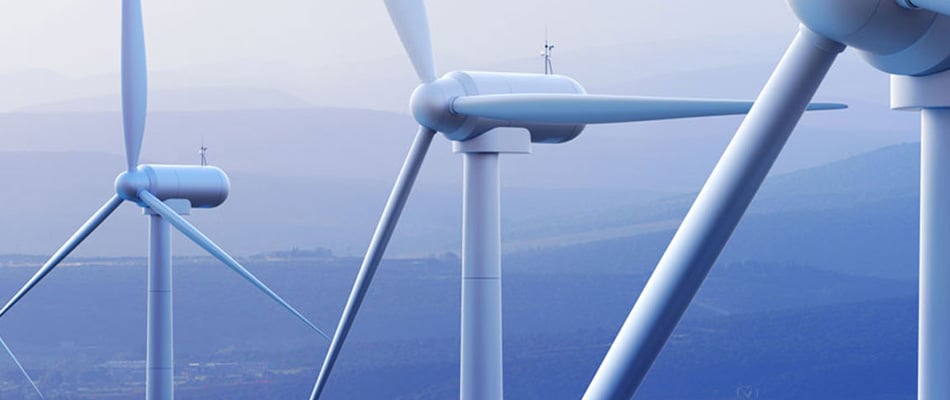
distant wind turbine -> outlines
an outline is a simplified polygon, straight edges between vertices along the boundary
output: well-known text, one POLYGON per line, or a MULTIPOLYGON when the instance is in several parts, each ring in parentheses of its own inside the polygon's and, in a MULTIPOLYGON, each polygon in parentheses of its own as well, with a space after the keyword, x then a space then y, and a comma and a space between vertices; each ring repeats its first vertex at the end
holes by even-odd
MULTIPOLYGON (((138 165, 139 157, 145 128, 147 93, 147 78, 145 42, 140 0, 122 0, 121 47, 122 111, 127 167, 115 180, 116 193, 80 228, 0 310, 0 316, 4 315, 83 241, 125 201, 132 202, 143 208, 149 217, 150 229, 148 264, 148 290, 146 400, 171 400, 173 396, 173 378, 171 233, 170 226, 176 229, 264 293, 318 334, 328 340, 328 336, 258 279, 238 262, 180 215, 189 215, 191 208, 213 208, 223 203, 228 196, 229 182, 227 175, 217 167, 186 165, 138 165)), ((64 201, 71 201, 68 193, 62 193, 64 201)))
POLYGON ((918 367, 918 400, 950 400, 950 242, 950 70, 950 0, 788 0, 803 25, 689 211, 623 325, 586 392, 584 399, 630 399, 634 394, 725 245, 838 54, 850 45, 875 68, 891 75, 891 106, 899 110, 921 110, 920 277, 918 367))
MULTIPOLYGON (((499 154, 528 153, 533 143, 561 143, 576 138, 587 124, 643 121, 746 113, 753 105, 748 101, 686 99, 620 96, 589 95, 579 83, 569 77, 558 75, 455 71, 437 79, 425 5, 422 0, 385 0, 388 12, 421 83, 411 96, 412 115, 421 126, 396 181, 366 254, 311 396, 315 400, 320 396, 384 253, 435 133, 440 132, 453 143, 454 152, 464 153, 460 396, 463 400, 502 399, 502 354, 499 174, 498 164, 499 154)), ((813 104, 811 109, 838 109, 844 106, 835 104, 813 104)))
POLYGON ((554 74, 553 66, 552 61, 552 51, 555 46, 548 41, 547 28, 545 26, 545 40, 541 56, 544 62, 544 74, 547 75, 554 74))

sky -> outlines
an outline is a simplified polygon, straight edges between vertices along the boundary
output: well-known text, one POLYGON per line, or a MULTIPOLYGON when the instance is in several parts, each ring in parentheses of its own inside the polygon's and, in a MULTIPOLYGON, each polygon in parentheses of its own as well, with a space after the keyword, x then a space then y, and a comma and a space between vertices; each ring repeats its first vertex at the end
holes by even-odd
MULTIPOLYGON (((378 194, 366 197, 383 201, 415 128, 410 116, 339 108, 366 108, 407 114, 409 94, 418 83, 381 0, 235 2, 220 0, 167 0, 143 2, 148 56, 150 113, 142 162, 196 163, 196 146, 208 139, 212 163, 232 172, 371 182, 378 194), (298 113, 245 112, 260 105, 272 108, 288 105, 332 106, 298 113), (261 151, 260 140, 296 144, 276 151, 261 151), (160 113, 166 111, 226 110, 237 103, 239 111, 196 113, 160 113)), ((546 28, 554 49, 554 71, 576 78, 592 93, 754 98, 797 30, 798 23, 784 0, 666 0, 592 0, 577 2, 542 0, 427 1, 438 73, 461 69, 542 73, 541 51, 546 28)), ((0 149, 10 152, 106 152, 118 161, 121 154, 119 107, 120 0, 19 0, 0 4, 0 76, 0 149), (114 111, 102 116, 60 111, 114 111)), ((592 126, 568 146, 536 146, 533 156, 505 160, 505 186, 559 188, 622 187, 669 193, 697 191, 743 118, 735 117, 592 126)), ((874 71, 851 53, 843 55, 816 98, 849 103, 853 108, 843 112, 809 114, 775 166, 777 173, 823 164, 894 143, 916 140, 916 114, 887 112, 887 76, 874 71)), ((459 185, 461 166, 445 139, 437 140, 418 181, 428 184, 459 185)), ((19 252, 40 252, 58 245, 61 237, 38 229, 37 240, 56 236, 45 243, 15 249, 19 252)), ((40 197, 56 204, 52 196, 25 191, 0 200, 40 197)), ((86 218, 86 206, 69 218, 86 218)), ((445 208, 455 214, 459 206, 453 202, 445 208)), ((287 209, 281 203, 260 208, 287 209)), ((344 199, 349 190, 334 194, 344 199)))
MULTIPOLYGON (((240 82, 294 92, 294 85, 313 89, 294 93, 313 102, 321 85, 336 85, 324 93, 341 93, 341 102, 355 103, 344 99, 347 89, 360 90, 367 85, 379 85, 378 77, 397 73, 409 86, 416 83, 381 0, 240 2, 221 0, 162 0, 143 2, 151 83, 154 88, 170 87, 231 85, 240 82)), ((437 64, 441 73, 454 69, 478 69, 515 59, 538 59, 546 28, 550 39, 556 45, 555 58, 583 51, 611 53, 618 46, 656 44, 655 57, 665 57, 669 48, 722 36, 718 46, 703 48, 712 63, 747 45, 753 47, 776 41, 781 49, 798 25, 784 1, 738 0, 715 1, 677 0, 666 1, 594 0, 579 2, 536 0, 464 2, 449 0, 427 2, 437 64)), ((120 2, 95 0, 29 0, 0 4, 0 36, 8 39, 0 42, 0 75, 42 70, 79 79, 118 74, 120 2)), ((19 106, 58 100, 77 94, 104 94, 118 91, 116 79, 101 79, 100 93, 43 87, 49 79, 0 95, 0 101, 19 106)), ((372 108, 393 108, 369 99, 363 103, 372 108)), ((323 105, 334 105, 332 95, 315 100, 323 105)), ((694 67, 670 61, 670 69, 694 67)))
MULTIPOLYGON (((437 69, 440 74, 459 69, 542 73, 541 51, 546 31, 554 49, 554 71, 578 79, 591 93, 753 99, 797 30, 798 22, 784 0, 659 1, 601 0, 570 2, 547 0, 486 0, 475 2, 427 1, 437 69)), ((310 107, 363 108, 408 114, 408 97, 418 82, 381 0, 240 2, 221 0, 167 0, 143 2, 149 72, 150 112, 310 107)), ((24 0, 0 3, 0 36, 0 75, 0 112, 118 111, 121 1, 81 0, 24 0)), ((837 120, 820 122, 822 127, 842 132, 855 118, 849 112, 862 112, 902 124, 915 117, 881 113, 888 105, 887 78, 849 52, 840 58, 816 99, 850 103, 851 111, 835 113, 837 120)), ((89 151, 88 146, 67 146, 59 140, 36 141, 37 133, 24 128, 18 136, 8 128, 0 144, 7 151, 89 151)), ((862 145, 793 166, 798 168, 838 159, 904 138, 866 141, 862 145)), ((619 135, 655 130, 655 124, 627 124, 619 135)), ((696 130, 682 121, 661 121, 664 129, 696 130)), ((324 124, 311 128, 335 131, 349 126, 324 124)), ((651 134, 639 144, 668 140, 651 134)), ((328 148, 338 146, 340 136, 327 137, 328 148)), ((725 137, 736 129, 728 124, 720 130, 725 137)), ((704 128, 717 121, 701 120, 704 128)), ((737 125, 740 116, 726 120, 737 125)), ((843 144, 855 138, 842 136, 843 144)))
MULTIPOLYGON (((578 79, 591 93, 753 99, 797 30, 798 22, 784 0, 659 1, 601 0, 570 2, 547 0, 486 0, 475 2, 427 1, 437 69, 440 74, 459 69, 542 73, 541 51, 546 30, 554 48, 554 71, 578 79)), ((418 82, 381 0, 240 2, 220 0, 143 1, 149 73, 149 112, 315 107, 362 108, 408 114, 408 97, 418 82)), ((0 3, 0 36, 0 76, 0 112, 118 111, 121 1, 81 0, 24 0, 0 3)), ((854 136, 852 111, 881 118, 875 127, 909 126, 916 116, 884 112, 888 99, 887 76, 876 71, 850 52, 841 57, 816 97, 823 101, 846 102, 853 107, 819 122, 824 129, 850 133, 839 137, 840 146, 828 146, 829 135, 822 135, 823 148, 843 149, 806 162, 777 165, 783 171, 831 161, 904 139, 890 134, 854 136)), ((37 140, 44 128, 35 122, 23 122, 19 132, 8 123, 0 145, 6 151, 89 151, 91 140, 37 140)), ((604 128, 591 126, 587 131, 635 137, 639 148, 672 139, 652 134, 658 125, 669 131, 699 131, 688 121, 663 121, 604 128)), ((699 120, 705 130, 717 123, 723 140, 716 145, 697 143, 713 160, 742 117, 699 120)), ((306 128, 331 132, 354 127, 345 122, 334 125, 324 122, 306 128)), ((347 137, 326 134, 325 147, 338 149, 347 137)), ((157 134, 147 134, 145 154, 155 154, 157 134)), ((274 129, 290 129, 300 121, 272 121, 274 129)), ((117 127, 89 126, 88 131, 112 130, 117 127)), ((307 170, 334 170, 323 165, 312 165, 307 170)), ((260 165, 233 165, 257 171, 260 165)))
MULTIPOLYGON (((661 38, 683 40, 711 35, 747 35, 751 41, 763 33, 785 33, 797 25, 784 1, 734 0, 709 2, 692 0, 650 1, 593 0, 582 2, 537 0, 465 2, 450 0, 427 2, 437 54, 502 59, 522 56, 538 51, 546 24, 550 37, 565 49, 604 46, 661 38)), ((302 67, 361 63, 401 54, 401 47, 386 16, 382 0, 317 1, 281 0, 266 2, 239 2, 223 0, 169 0, 143 2, 151 68, 166 69, 240 61, 285 63, 302 67)), ((117 62, 120 2, 95 0, 30 0, 0 4, 0 36, 10 39, 0 42, 0 73, 37 67, 75 75, 116 72, 117 62)))

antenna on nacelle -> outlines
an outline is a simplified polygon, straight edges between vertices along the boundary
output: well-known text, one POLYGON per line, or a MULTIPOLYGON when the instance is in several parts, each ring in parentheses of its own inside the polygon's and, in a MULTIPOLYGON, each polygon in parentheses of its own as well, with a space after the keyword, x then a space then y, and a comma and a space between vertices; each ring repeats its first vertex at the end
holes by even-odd
POLYGON ((554 73, 551 58, 551 52, 554 47, 554 45, 548 42, 548 33, 547 26, 545 26, 545 41, 543 51, 540 53, 544 60, 544 74, 549 75, 554 73))

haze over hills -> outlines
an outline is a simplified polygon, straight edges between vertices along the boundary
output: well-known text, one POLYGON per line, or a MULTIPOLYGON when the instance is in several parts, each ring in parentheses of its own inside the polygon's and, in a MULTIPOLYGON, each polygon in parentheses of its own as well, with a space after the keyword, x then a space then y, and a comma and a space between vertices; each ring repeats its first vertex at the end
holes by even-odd
MULTIPOLYGON (((769 178, 645 384, 642 397, 700 400, 728 397, 739 387, 752 386, 777 399, 891 399, 913 393, 918 144, 891 146, 839 162, 769 178), (687 375, 692 383, 669 388, 687 375)), ((693 196, 595 190, 508 189, 507 206, 524 214, 506 217, 505 293, 506 371, 512 377, 505 389, 521 398, 577 398, 589 379, 693 196), (674 224, 636 233, 622 229, 671 220, 674 224), (549 240, 533 246, 510 247, 540 238, 549 240)), ((126 207, 7 317, 3 333, 45 387, 57 387, 63 399, 83 385, 138 387, 141 376, 134 367, 143 354, 145 224, 137 208, 126 207), (120 250, 132 258, 82 258, 120 250), (115 360, 131 362, 119 375, 109 362, 115 360)), ((233 173, 235 193, 228 206, 189 217, 226 248, 245 255, 259 247, 283 248, 302 239, 302 251, 325 245, 346 231, 346 221, 365 220, 361 227, 351 226, 358 245, 349 258, 290 251, 241 258, 250 269, 321 326, 331 326, 340 310, 389 182, 338 182, 233 173), (274 192, 315 201, 294 203, 270 195, 274 192), (340 194, 329 198, 318 191, 327 187, 340 194), (257 189, 242 189, 241 181, 257 189)), ((459 278, 457 257, 429 250, 433 256, 385 260, 327 396, 386 398, 444 398, 457 392, 459 278)), ((216 262, 202 257, 176 259, 176 331, 180 363, 238 363, 243 391, 232 385, 182 385, 203 398, 249 399, 261 396, 297 396, 308 391, 326 345, 216 262), (284 371, 263 384, 255 370, 284 371)), ((112 155, 7 153, 0 160, 28 167, 29 175, 3 165, 6 197, 19 199, 3 209, 3 221, 14 221, 0 243, 48 243, 52 250, 89 212, 111 192, 111 180, 88 175, 97 170, 110 177, 122 160, 112 155), (64 178, 56 159, 81 163, 87 171, 64 178), (51 221, 49 226, 26 224, 27 217, 51 221), (90 181, 97 189, 79 190, 90 181)), ((396 249, 445 241, 459 228, 446 221, 458 212, 457 188, 424 184, 414 197, 393 242, 396 249)), ((0 287, 7 294, 23 282, 45 257, 4 257, 0 287)), ((176 239, 176 252, 189 253, 188 245, 176 239)), ((190 374, 209 374, 181 365, 190 374)))
MULTIPOLYGON (((752 39, 734 35, 708 35, 692 40, 673 37, 629 38, 619 44, 602 44, 597 42, 579 47, 558 43, 554 56, 555 71, 575 78, 592 92, 658 95, 674 92, 688 83, 696 83, 686 95, 710 95, 720 97, 754 97, 795 32, 779 35, 768 34, 752 39), (688 75, 703 70, 719 71, 719 81, 690 82, 688 75), (637 81, 653 83, 630 93, 628 83, 637 81), (672 87, 665 89, 657 79, 672 87), (752 75, 745 73, 750 69, 756 72, 752 75)), ((323 63, 311 66, 301 66, 284 59, 256 60, 248 59, 165 68, 153 66, 149 74, 150 89, 157 91, 203 88, 237 88, 281 91, 319 106, 377 109, 405 113, 410 93, 418 83, 394 35, 387 31, 385 38, 395 45, 391 50, 358 63, 323 63)), ((39 68, 0 73, 0 86, 7 89, 0 97, 0 111, 9 111, 84 98, 118 94, 119 89, 118 72, 90 74, 62 73, 39 68)), ((453 70, 484 70, 523 73, 542 73, 541 60, 535 52, 543 44, 543 32, 518 56, 497 58, 473 56, 464 49, 436 53, 440 75, 453 70)), ((841 68, 851 72, 865 67, 858 62, 848 62, 845 55, 841 68)), ((183 103, 177 110, 188 110, 183 103)))
MULTIPOLYGON (((318 197, 358 198, 367 204, 349 223, 359 234, 342 233, 334 248, 363 248, 349 242, 355 236, 364 237, 382 204, 416 127, 405 111, 408 97, 416 81, 401 54, 358 65, 305 68, 287 64, 234 63, 225 68, 218 64, 151 70, 151 108, 143 155, 144 162, 196 163, 198 146, 203 140, 210 148, 209 159, 236 178, 240 174, 268 177, 305 177, 299 182, 283 178, 282 190, 307 182, 328 184, 321 193, 299 194, 281 202, 260 203, 256 211, 286 207, 286 203, 324 205, 318 197), (374 190, 370 192, 357 191, 347 180, 374 190)), ((697 192, 741 121, 741 116, 588 127, 582 136, 566 145, 536 145, 532 155, 503 158, 503 185, 510 187, 576 191, 603 191, 613 198, 618 193, 684 193, 697 192)), ((755 98, 791 34, 749 41, 739 36, 712 36, 695 41, 632 38, 628 43, 586 48, 557 47, 556 70, 579 79, 590 92, 647 95, 755 98)), ((0 98, 0 108, 18 112, 0 114, 0 150, 11 152, 96 152, 118 156, 122 151, 117 95, 119 79, 112 75, 70 76, 39 70, 0 74, 0 87, 8 88, 0 98)), ((807 114, 775 166, 774 173, 784 173, 825 164, 895 143, 916 141, 917 115, 887 110, 888 80, 851 53, 845 53, 831 73, 817 99, 849 102, 850 110, 807 114)), ((435 143, 420 177, 420 184, 451 187, 442 198, 452 200, 438 213, 444 232, 456 235, 461 162, 441 137, 435 143)), ((450 53, 439 55, 441 69, 463 68, 532 72, 539 66, 537 57, 471 61, 450 53)), ((63 154, 41 163, 53 169, 88 163, 63 154)), ((101 177, 103 194, 121 162, 89 176, 101 177)), ((240 200, 243 184, 237 178, 234 195, 221 212, 240 200)), ((594 202, 585 207, 563 208, 567 214, 611 204, 594 202)), ((517 220, 524 211, 509 205, 504 216, 517 220)), ((70 214, 77 222, 85 218, 88 210, 70 214)), ((424 251, 422 246, 410 246, 409 252, 424 251)), ((300 234, 311 228, 287 228, 300 234)), ((437 248, 452 247, 453 238, 437 248)), ((90 210, 103 200, 90 200, 90 210)))
MULTIPOLYGON (((149 110, 153 112, 172 111, 248 110, 263 109, 288 109, 311 108, 311 104, 299 98, 278 90, 270 89, 230 87, 231 88, 190 88, 155 90, 149 94, 149 110)), ((46 113, 69 112, 119 112, 121 105, 120 95, 104 95, 43 104, 29 105, 18 108, 13 112, 41 112, 46 113)))
MULTIPOLYGON (((919 144, 903 144, 885 148, 831 164, 768 178, 720 257, 722 264, 755 260, 778 264, 808 265, 849 275, 876 276, 909 280, 916 279, 919 212, 919 144)), ((537 220, 520 225, 534 227, 537 231, 560 232, 545 243, 555 247, 546 253, 554 259, 583 259, 587 253, 611 254, 611 262, 599 263, 596 268, 614 269, 630 263, 652 268, 662 253, 644 253, 644 249, 665 248, 676 226, 691 205, 694 195, 680 195, 663 198, 639 206, 603 210, 566 219, 537 220), (565 242, 580 237, 578 246, 557 246, 558 240, 565 242), (632 227, 653 228, 637 233, 632 227)), ((595 272, 587 267, 586 273, 595 272)))
MULTIPOLYGON (((363 64, 306 68, 278 62, 201 65, 150 71, 151 107, 143 157, 164 162, 193 163, 202 138, 211 148, 211 161, 231 172, 358 179, 391 179, 417 127, 407 113, 408 99, 417 82, 402 54, 363 64)), ((505 158, 505 185, 558 188, 622 185, 638 190, 669 192, 696 192, 740 123, 741 116, 588 127, 587 132, 571 143, 553 146, 537 145, 532 156, 505 158)), ((751 41, 740 36, 711 36, 695 41, 631 38, 629 43, 585 48, 558 48, 555 61, 557 71, 579 79, 590 92, 653 96, 700 96, 753 99, 761 88, 793 32, 777 37, 751 41)), ((85 151, 121 154, 117 75, 67 76, 39 69, 0 74, 0 110, 16 112, 0 114, 0 148, 4 151, 85 151)), ((807 114, 774 170, 781 173, 824 164, 888 145, 917 140, 918 115, 888 110, 888 79, 849 52, 841 56, 816 99, 849 103, 850 110, 807 114)), ((538 57, 469 62, 447 53, 438 61, 444 71, 460 68, 538 73, 538 57)), ((428 182, 458 184, 460 175, 459 158, 451 155, 446 142, 439 138, 423 171, 428 182)))
MULTIPOLYGON (((913 392, 916 228, 916 203, 918 145, 906 143, 828 165, 770 178, 645 383, 642 397, 699 400, 718 398, 749 385, 780 399, 859 398, 889 400, 913 392)), ((584 387, 673 232, 662 230, 511 251, 505 255, 505 293, 506 371, 512 378, 505 388, 523 398, 576 398, 584 387)), ((327 394, 338 397, 443 398, 457 392, 459 278, 457 257, 441 256, 385 261, 327 394)), ((128 376, 106 374, 109 360, 139 360, 143 351, 143 257, 118 259, 74 257, 40 286, 4 321, 4 335, 39 375, 41 384, 72 391, 84 381, 68 374, 56 382, 55 367, 81 371, 87 382, 136 382, 133 368, 128 376)), ((248 389, 222 397, 236 399, 279 393, 292 397, 308 391, 325 345, 244 282, 207 257, 176 259, 176 332, 181 363, 238 362, 252 378, 257 364, 264 362, 268 370, 296 371, 273 383, 245 383, 248 389)), ((249 268, 321 326, 333 325, 359 263, 358 250, 354 257, 336 257, 304 252, 271 253, 242 258, 249 268)), ((561 215, 549 209, 506 228, 506 237, 530 237, 535 229, 551 234, 608 230, 611 226, 680 218, 692 195, 662 196, 639 200, 638 206, 605 207, 593 213, 561 215)), ((264 217, 279 228, 272 231, 239 220, 240 228, 220 227, 228 218, 191 217, 222 243, 233 240, 230 230, 254 230, 261 239, 276 233, 292 234, 276 213, 264 217)), ((119 243, 126 235, 144 255, 144 224, 137 214, 109 224, 90 240, 119 243), (118 231, 116 225, 139 223, 135 231, 118 231)), ((43 257, 5 258, 0 290, 11 292, 30 275, 43 257)), ((420 188, 418 208, 446 202, 439 187, 420 188)), ((233 389, 205 384, 201 396, 233 389)), ((524 209, 537 204, 537 190, 526 193, 524 209)), ((578 193, 562 192, 560 201, 583 201, 578 193)), ((422 228, 409 224, 400 228, 397 239, 422 228)), ((281 185, 261 176, 261 185, 281 185)), ((436 210, 424 209, 422 215, 438 215, 436 210)), ((36 185, 15 190, 41 190, 36 185)), ((15 208, 33 207, 26 201, 15 208)))
MULTIPOLYGON (((765 33, 753 38, 743 35, 710 33, 688 40, 678 37, 631 37, 620 43, 586 43, 581 47, 558 44, 554 54, 555 72, 567 75, 579 81, 590 93, 755 98, 796 31, 792 29, 781 34, 765 33)), ((201 88, 248 89, 283 92, 314 105, 338 108, 361 108, 400 112, 407 112, 409 95, 418 83, 398 43, 394 41, 395 48, 382 54, 366 56, 368 61, 357 63, 326 63, 310 66, 301 66, 283 59, 257 60, 239 60, 217 63, 195 64, 170 68, 154 67, 150 69, 150 88, 155 92, 201 88)), ((119 94, 118 71, 88 75, 57 72, 36 68, 11 72, 0 72, 0 86, 7 89, 0 97, 0 111, 13 111, 27 107, 34 109, 77 99, 119 94)), ((836 101, 847 99, 863 99, 879 104, 888 104, 888 77, 876 71, 853 53, 847 52, 841 56, 824 83, 818 98, 836 101)), ((457 51, 437 53, 436 64, 441 74, 456 70, 497 71, 521 73, 543 73, 542 60, 536 55, 544 41, 542 34, 534 44, 523 49, 524 54, 514 57, 492 58, 457 51)), ((184 103, 173 110, 185 112, 192 103, 184 103)), ((229 104, 226 96, 215 99, 222 105, 229 104)), ((396 35, 386 32, 387 41, 396 35)))
MULTIPOLYGON (((909 279, 915 277, 919 144, 906 144, 889 147, 839 162, 769 178, 723 255, 723 261, 741 261, 752 255, 767 262, 818 265, 834 271, 909 279)), ((226 205, 213 210, 197 210, 190 218, 224 246, 240 255, 297 247, 304 249, 326 247, 341 255, 361 255, 392 183, 382 180, 340 180, 312 177, 285 177, 231 172, 232 193, 226 205)), ((567 249, 582 258, 591 252, 615 252, 618 264, 641 258, 639 242, 656 243, 667 240, 692 202, 692 194, 675 195, 612 186, 588 188, 506 188, 504 192, 503 241, 508 252, 581 245, 567 249)), ((111 194, 113 177, 122 163, 120 157, 90 153, 4 153, 0 160, 0 177, 5 183, 3 218, 13 229, 0 232, 1 253, 47 254, 54 249, 111 194), (60 165, 84 165, 64 180, 60 165)), ((461 192, 456 185, 420 180, 393 241, 391 256, 436 254, 459 249, 461 192)), ((144 255, 145 221, 136 207, 124 207, 80 248, 79 255, 144 255)), ((200 251, 181 241, 180 254, 196 254, 200 251)))
MULTIPOLYGON (((302 248, 327 247, 342 255, 362 253, 392 183, 381 180, 345 180, 314 177, 285 177, 237 172, 230 174, 232 189, 227 205, 213 210, 196 210, 190 218, 224 246, 242 254, 298 247, 302 248)), ((0 178, 5 182, 0 213, 6 225, 16 228, 0 232, 1 253, 42 254, 54 249, 102 203, 113 193, 113 180, 123 164, 120 157, 99 153, 0 153, 0 178), (82 165, 83 169, 64 174, 63 165, 82 165)), ((461 192, 457 186, 422 182, 415 191, 393 244, 393 254, 430 254, 456 247, 459 239, 461 192)), ((514 222, 531 218, 569 215, 578 207, 617 207, 627 204, 641 204, 660 195, 644 191, 613 189, 513 189, 506 190, 506 221, 514 222)), ((141 255, 146 239, 130 233, 147 233, 140 208, 125 205, 79 249, 81 255, 141 255)), ((201 251, 184 242, 178 250, 191 254, 201 251)))

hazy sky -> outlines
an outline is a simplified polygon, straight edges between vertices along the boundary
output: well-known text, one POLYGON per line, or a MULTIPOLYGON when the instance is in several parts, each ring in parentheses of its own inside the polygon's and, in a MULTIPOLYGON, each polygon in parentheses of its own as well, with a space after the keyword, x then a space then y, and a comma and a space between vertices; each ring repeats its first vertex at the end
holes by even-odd
MULTIPOLYGON (((437 57, 491 58, 499 61, 538 53, 546 24, 558 48, 577 49, 662 39, 686 41, 712 35, 745 35, 751 43, 763 36, 793 32, 796 23, 784 0, 664 0, 591 0, 583 1, 523 0, 496 0, 466 1, 427 1, 437 57)), ((152 69, 177 69, 195 65, 241 62, 307 67, 363 63, 401 55, 401 48, 381 0, 304 0, 246 1, 218 0, 165 0, 144 2, 149 62, 152 69)), ((23 0, 0 3, 0 55, 0 73, 39 68, 77 76, 117 72, 118 68, 120 0, 23 0)))
MULTIPOLYGON (((438 73, 467 68, 541 72, 540 52, 546 27, 555 46, 555 71, 575 77, 594 93, 753 98, 795 33, 798 24, 784 0, 598 0, 576 1, 531 0, 427 1, 438 73)), ((309 105, 407 111, 408 98, 417 81, 381 0, 302 1, 146 0, 144 6, 149 70, 150 112, 170 102, 189 112, 209 104, 227 107, 234 92, 256 101, 284 93, 309 105)), ((152 115, 146 136, 143 161, 181 162, 178 155, 196 163, 196 146, 208 136, 212 161, 228 170, 296 176, 304 173, 323 178, 386 180, 377 196, 382 202, 415 128, 410 117, 383 113, 350 114, 331 108, 285 120, 282 113, 152 115), (279 155, 259 150, 261 139, 310 144, 281 150, 279 155), (373 115, 353 124, 347 115, 373 115), (384 141, 374 135, 392 129, 384 141)), ((35 105, 90 104, 118 110, 121 0, 15 0, 0 3, 0 113, 35 105)), ((697 190, 742 117, 728 117, 709 121, 671 121, 592 128, 570 146, 539 146, 533 157, 505 164, 513 186, 586 187, 599 184, 682 192, 697 190), (690 176, 676 182, 659 171, 684 170, 688 163, 690 176), (608 149, 616 158, 603 156, 608 149)), ((788 170, 824 163, 895 142, 914 140, 912 135, 894 135, 893 130, 913 132, 914 114, 886 114, 887 79, 850 54, 842 57, 817 97, 826 101, 875 100, 874 108, 854 106, 849 112, 875 117, 874 133, 849 128, 855 118, 844 112, 806 118, 803 131, 790 141, 786 166, 780 158, 777 170, 788 170)), ((119 114, 46 118, 41 114, 9 114, 0 145, 6 151, 103 151, 118 155, 122 152, 119 114)), ((431 184, 458 184, 460 160, 440 138, 419 180, 431 184)), ((41 230, 36 240, 13 252, 43 252, 58 245, 61 236, 41 230)), ((285 210, 283 204, 260 208, 285 210)), ((444 203, 455 213, 457 204, 444 203)))

